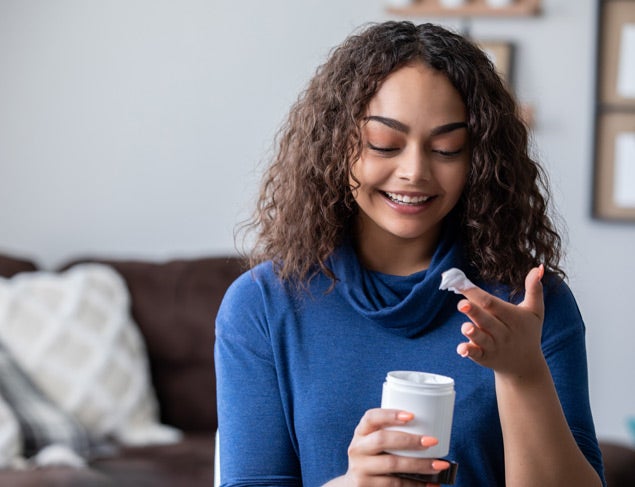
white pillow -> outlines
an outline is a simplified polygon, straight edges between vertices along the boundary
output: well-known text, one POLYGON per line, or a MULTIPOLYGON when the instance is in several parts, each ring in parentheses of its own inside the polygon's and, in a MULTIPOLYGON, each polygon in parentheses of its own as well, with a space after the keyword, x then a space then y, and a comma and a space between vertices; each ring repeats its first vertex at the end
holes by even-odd
POLYGON ((0 399, 0 468, 5 468, 12 467, 22 460, 22 439, 18 421, 11 408, 1 396, 0 399))
POLYGON ((62 273, 42 272, 21 273, 9 279, 0 279, 0 338, 37 385, 61 408, 76 417, 94 437, 112 436, 123 444, 136 445, 174 442, 180 438, 180 432, 174 428, 158 424, 157 400, 151 385, 145 346, 139 330, 131 318, 128 290, 121 276, 111 267, 100 264, 80 264, 62 273))

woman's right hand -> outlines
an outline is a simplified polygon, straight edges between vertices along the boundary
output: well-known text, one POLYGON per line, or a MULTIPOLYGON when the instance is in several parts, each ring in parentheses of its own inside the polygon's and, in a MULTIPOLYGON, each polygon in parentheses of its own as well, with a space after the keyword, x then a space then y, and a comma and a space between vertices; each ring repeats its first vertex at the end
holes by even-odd
MULTIPOLYGON (((370 487, 420 487, 424 484, 418 481, 404 479, 394 476, 395 473, 433 474, 448 468, 450 463, 442 460, 409 457, 389 454, 385 450, 424 450, 437 444, 438 440, 433 437, 416 435, 399 431, 384 429, 388 427, 404 425, 415 417, 412 413, 398 410, 377 408, 369 410, 365 413, 355 430, 353 438, 348 449, 348 469, 346 474, 327 485, 331 486, 370 487)), ((426 484, 432 486, 437 484, 426 484)))

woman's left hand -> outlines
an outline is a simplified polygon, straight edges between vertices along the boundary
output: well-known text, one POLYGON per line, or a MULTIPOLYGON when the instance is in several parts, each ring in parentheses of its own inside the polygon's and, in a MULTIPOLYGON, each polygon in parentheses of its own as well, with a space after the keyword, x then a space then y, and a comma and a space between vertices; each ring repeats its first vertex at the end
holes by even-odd
POLYGON ((544 269, 542 265, 529 271, 525 281, 526 290, 524 300, 517 305, 506 302, 477 287, 463 290, 462 294, 467 298, 458 302, 458 309, 469 317, 471 321, 463 324, 461 331, 470 341, 458 344, 457 353, 493 370, 498 373, 520 377, 530 374, 543 359, 541 348, 541 337, 544 314, 544 304, 541 280, 544 274, 544 269))

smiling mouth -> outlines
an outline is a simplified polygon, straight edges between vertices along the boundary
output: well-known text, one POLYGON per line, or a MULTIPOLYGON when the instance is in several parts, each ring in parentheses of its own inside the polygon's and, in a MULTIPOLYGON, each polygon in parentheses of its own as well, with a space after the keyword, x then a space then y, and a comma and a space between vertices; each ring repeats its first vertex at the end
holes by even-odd
POLYGON ((383 195, 393 202, 398 204, 405 205, 414 206, 421 205, 434 198, 436 196, 412 196, 389 192, 382 192, 383 195))

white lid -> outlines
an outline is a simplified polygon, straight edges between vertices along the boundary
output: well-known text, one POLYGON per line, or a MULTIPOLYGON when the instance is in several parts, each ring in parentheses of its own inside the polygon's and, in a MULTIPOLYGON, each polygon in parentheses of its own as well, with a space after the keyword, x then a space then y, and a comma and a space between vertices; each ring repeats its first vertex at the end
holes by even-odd
POLYGON ((454 385, 454 380, 449 377, 432 373, 412 371, 392 371, 387 374, 386 381, 393 383, 417 387, 446 387, 454 385))

